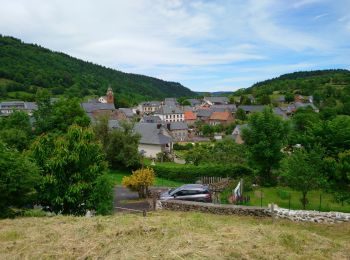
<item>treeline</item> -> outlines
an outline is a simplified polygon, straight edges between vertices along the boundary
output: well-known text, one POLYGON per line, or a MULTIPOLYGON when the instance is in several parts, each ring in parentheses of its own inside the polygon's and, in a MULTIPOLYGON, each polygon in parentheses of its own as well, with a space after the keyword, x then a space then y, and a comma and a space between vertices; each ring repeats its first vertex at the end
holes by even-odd
POLYGON ((26 44, 15 38, 2 36, 0 34, 0 79, 6 79, 11 81, 6 81, 0 82, 0 99, 13 98, 28 100, 34 100, 36 91, 41 88, 48 89, 54 96, 79 97, 83 97, 91 95, 104 95, 108 86, 112 87, 119 99, 122 99, 130 104, 136 103, 143 100, 156 99, 162 99, 170 95, 175 97, 195 95, 192 91, 178 83, 174 82, 169 82, 154 78, 135 74, 125 73, 71 57, 65 54, 49 50, 34 44, 26 44))
POLYGON ((133 169, 140 166, 140 156, 138 152, 138 146, 139 136, 132 132, 132 125, 125 123, 120 130, 109 130, 107 121, 102 118, 98 125, 90 126, 90 120, 80 106, 77 99, 61 99, 53 102, 47 91, 39 91, 35 98, 39 108, 34 113, 34 118, 30 118, 25 112, 16 111, 6 117, 0 117, 0 194, 0 217, 11 217, 23 214, 32 208, 34 204, 40 205, 45 209, 56 213, 78 215, 83 215, 88 210, 92 210, 99 214, 108 214, 112 212, 113 203, 112 184, 108 175, 109 168, 123 168, 133 169))

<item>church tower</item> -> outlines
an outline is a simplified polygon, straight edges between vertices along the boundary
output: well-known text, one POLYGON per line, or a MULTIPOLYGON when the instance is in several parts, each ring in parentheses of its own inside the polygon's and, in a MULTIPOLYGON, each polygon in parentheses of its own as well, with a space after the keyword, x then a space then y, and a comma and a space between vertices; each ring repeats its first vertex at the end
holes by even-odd
POLYGON ((107 91, 106 98, 107 96, 107 103, 110 104, 114 104, 114 96, 113 91, 111 87, 109 87, 107 91))

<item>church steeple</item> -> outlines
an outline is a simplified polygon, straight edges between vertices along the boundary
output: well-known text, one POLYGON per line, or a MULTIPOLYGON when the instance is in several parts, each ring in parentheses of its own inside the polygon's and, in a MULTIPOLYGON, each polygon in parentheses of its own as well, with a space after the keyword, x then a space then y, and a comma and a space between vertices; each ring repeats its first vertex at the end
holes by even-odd
POLYGON ((108 87, 107 94, 106 92, 107 99, 107 103, 110 104, 114 104, 114 96, 113 91, 111 87, 108 87))

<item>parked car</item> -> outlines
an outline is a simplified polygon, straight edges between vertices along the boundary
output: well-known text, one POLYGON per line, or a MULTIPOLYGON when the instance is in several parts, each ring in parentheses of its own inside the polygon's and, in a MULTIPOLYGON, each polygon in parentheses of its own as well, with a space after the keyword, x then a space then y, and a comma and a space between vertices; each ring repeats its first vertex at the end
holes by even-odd
POLYGON ((201 202, 212 202, 211 194, 207 186, 200 184, 187 184, 175 189, 171 189, 161 194, 160 199, 161 200, 169 200, 173 199, 180 200, 194 201, 201 202))

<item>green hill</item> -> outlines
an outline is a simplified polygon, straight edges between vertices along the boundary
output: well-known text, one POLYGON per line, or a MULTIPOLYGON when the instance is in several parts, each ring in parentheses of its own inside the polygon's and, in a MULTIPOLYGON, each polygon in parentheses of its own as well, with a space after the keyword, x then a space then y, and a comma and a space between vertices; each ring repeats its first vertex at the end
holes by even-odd
POLYGON ((248 88, 239 90, 234 93, 233 96, 238 96, 251 94, 258 100, 262 100, 264 96, 269 96, 271 97, 283 94, 298 94, 310 96, 311 94, 314 98, 314 102, 322 108, 326 107, 336 109, 339 114, 350 114, 350 70, 336 69, 334 70, 321 70, 296 72, 282 75, 276 78, 271 79, 256 83, 248 88))
POLYGON ((49 89, 54 96, 66 95, 65 96, 83 97, 95 95, 101 95, 105 93, 108 86, 112 86, 119 101, 133 103, 143 100, 160 99, 167 97, 195 96, 194 92, 178 83, 165 81, 158 79, 141 75, 126 73, 78 59, 62 53, 52 51, 34 44, 27 44, 17 39, 0 35, 0 99, 12 99, 33 100, 33 99, 38 88, 44 88, 49 89))

